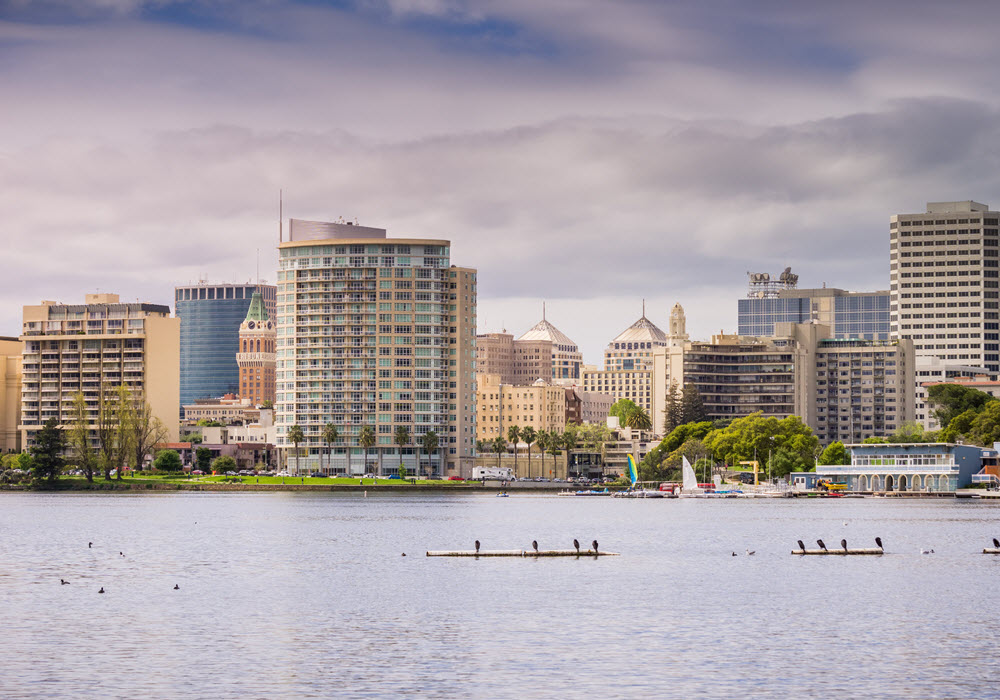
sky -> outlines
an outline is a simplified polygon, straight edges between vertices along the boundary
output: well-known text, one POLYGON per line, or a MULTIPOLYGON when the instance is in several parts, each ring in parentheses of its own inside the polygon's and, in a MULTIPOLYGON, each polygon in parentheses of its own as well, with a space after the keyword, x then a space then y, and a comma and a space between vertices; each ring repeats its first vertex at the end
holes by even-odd
POLYGON ((279 189, 286 217, 332 221, 341 216, 401 237, 450 238, 453 263, 479 269, 479 331, 524 332, 540 319, 543 299, 549 320, 578 343, 587 363, 600 364, 604 346, 642 314, 666 329, 672 304, 683 304, 692 338, 736 330, 736 301, 747 293, 747 272, 779 272, 790 265, 802 287, 832 286, 861 291, 888 289, 888 221, 890 214, 922 212, 927 201, 974 199, 1000 209, 1000 92, 994 89, 1000 2, 794 2, 598 0, 0 0, 0 225, 4 281, 0 288, 0 335, 19 335, 22 306, 48 299, 81 304, 84 293, 101 291, 173 307, 173 286, 199 281, 233 282, 275 278, 279 189))

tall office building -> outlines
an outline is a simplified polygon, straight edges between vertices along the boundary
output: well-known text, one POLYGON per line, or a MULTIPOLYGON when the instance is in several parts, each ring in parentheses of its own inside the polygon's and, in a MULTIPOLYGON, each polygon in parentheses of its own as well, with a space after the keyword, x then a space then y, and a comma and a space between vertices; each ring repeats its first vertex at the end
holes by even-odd
POLYGON ((239 346, 237 356, 240 376, 239 381, 241 398, 250 400, 253 405, 259 405, 265 401, 274 402, 275 396, 276 340, 276 329, 274 323, 265 310, 261 292, 254 292, 248 312, 239 330, 239 346))
POLYGON ((545 319, 543 311, 543 319, 516 340, 508 332, 479 334, 477 338, 477 372, 481 374, 497 374, 502 383, 519 386, 528 386, 540 379, 547 384, 571 385, 579 383, 582 363, 582 356, 576 343, 545 319))
POLYGON ((991 371, 1000 371, 1000 355, 998 293, 998 225, 1000 213, 974 201, 928 203, 924 213, 890 216, 890 307, 892 332, 900 337, 913 339, 918 365, 921 358, 937 357, 945 363, 981 367, 991 371))
POLYGON ((18 429, 20 412, 22 374, 22 344, 18 338, 0 336, 0 452, 20 452, 20 433, 18 429))
POLYGON ((170 441, 177 441, 179 426, 178 410, 179 320, 170 316, 168 306, 144 303, 121 303, 117 294, 88 294, 84 304, 68 305, 47 301, 23 308, 23 352, 20 431, 23 448, 31 445, 35 434, 50 417, 66 424, 71 423, 75 396, 82 391, 95 429, 101 392, 125 384, 134 392, 142 394, 155 415, 167 427, 170 441))
POLYGON ((268 318, 275 319, 276 286, 264 284, 215 284, 201 282, 195 285, 175 287, 175 311, 180 320, 180 405, 193 404, 197 399, 218 398, 228 393, 239 394, 239 368, 236 356, 239 346, 239 331, 250 307, 253 293, 260 292, 268 318))
POLYGON ((332 472, 394 471, 402 460, 410 470, 428 465, 419 441, 430 430, 438 436, 439 448, 431 461, 434 473, 456 474, 471 467, 475 442, 475 342, 477 282, 475 270, 452 266, 450 240, 388 238, 385 230, 355 225, 290 219, 287 239, 279 244, 277 317, 276 420, 279 446, 285 449, 288 467, 295 468, 287 433, 294 424, 301 428, 306 438, 300 445, 299 470, 306 471, 326 467, 326 446, 320 434, 327 423, 335 424, 343 437, 332 453, 332 472), (359 441, 363 426, 371 426, 375 434, 375 447, 366 450, 359 441), (399 449, 392 440, 397 427, 408 428, 411 444, 399 449))

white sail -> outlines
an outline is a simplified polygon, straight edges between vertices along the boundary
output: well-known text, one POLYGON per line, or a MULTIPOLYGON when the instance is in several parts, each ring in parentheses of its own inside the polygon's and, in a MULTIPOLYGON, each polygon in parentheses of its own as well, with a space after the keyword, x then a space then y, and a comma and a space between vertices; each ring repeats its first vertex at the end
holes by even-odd
POLYGON ((722 488, 722 482, 721 477, 720 475, 716 475, 713 477, 713 481, 717 490, 721 490, 722 488))
POLYGON ((692 466, 685 455, 683 458, 682 480, 682 487, 684 491, 693 491, 698 489, 698 484, 696 476, 692 466))

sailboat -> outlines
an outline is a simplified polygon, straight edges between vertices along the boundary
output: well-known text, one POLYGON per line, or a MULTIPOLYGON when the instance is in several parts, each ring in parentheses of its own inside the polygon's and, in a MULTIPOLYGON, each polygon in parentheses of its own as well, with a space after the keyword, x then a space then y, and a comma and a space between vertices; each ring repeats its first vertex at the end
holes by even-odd
POLYGON ((686 456, 682 456, 682 488, 679 497, 684 498, 703 498, 707 497, 706 492, 698 486, 697 478, 693 468, 686 456))

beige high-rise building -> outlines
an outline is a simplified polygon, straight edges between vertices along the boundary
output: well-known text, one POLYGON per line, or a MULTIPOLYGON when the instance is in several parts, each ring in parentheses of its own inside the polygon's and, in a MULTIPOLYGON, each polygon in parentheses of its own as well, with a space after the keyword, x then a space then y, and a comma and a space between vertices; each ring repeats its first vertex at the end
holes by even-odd
MULTIPOLYGON (((420 445, 422 437, 433 430, 440 446, 431 461, 434 474, 457 474, 473 457, 476 419, 475 412, 476 270, 451 266, 448 240, 387 238, 386 230, 349 224, 290 219, 287 239, 280 243, 277 312, 276 421, 279 447, 289 453, 288 430, 298 424, 305 436, 297 466, 302 471, 325 470, 354 473, 395 471, 401 460, 417 474, 427 470, 427 459, 420 445), (328 462, 321 431, 328 422, 336 426, 342 436, 328 462), (365 425, 375 432, 375 446, 366 450, 358 440, 365 425), (411 443, 399 449, 392 440, 397 427, 407 428, 411 443)), ((295 460, 288 458, 287 465, 294 469, 295 460)))
POLYGON ((566 385, 578 384, 581 376, 582 354, 575 343, 545 318, 543 310, 543 319, 516 340, 508 332, 481 334, 477 336, 477 372, 484 374, 498 374, 504 383, 522 386, 532 385, 540 379, 547 383, 566 385))
POLYGON ((510 426, 529 427, 539 430, 562 432, 566 426, 566 388, 544 383, 540 380, 533 386, 518 386, 501 383, 499 374, 480 374, 478 378, 478 390, 477 413, 478 423, 477 438, 483 440, 490 440, 499 436, 506 438, 506 431, 510 426))
POLYGON ((167 429, 170 442, 179 439, 179 319, 170 317, 168 306, 145 303, 121 303, 117 294, 87 294, 84 304, 70 305, 49 301, 23 308, 23 352, 20 431, 23 448, 30 447, 35 433, 51 417, 62 423, 71 423, 74 398, 82 390, 87 404, 92 426, 96 426, 97 412, 102 388, 106 391, 124 384, 134 393, 141 393, 167 429))
POLYGON ((20 435, 18 428, 20 409, 22 374, 22 345, 19 339, 11 337, 0 337, 0 452, 20 452, 20 435))

